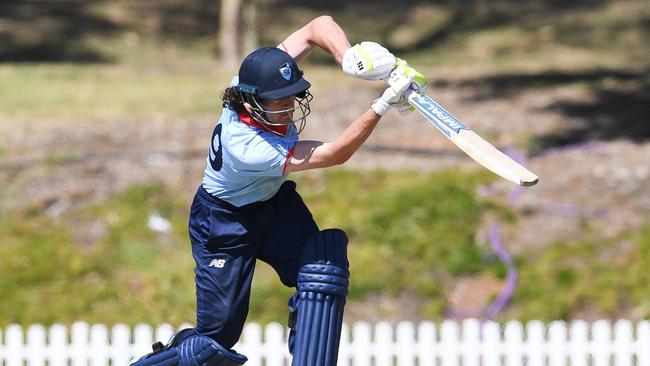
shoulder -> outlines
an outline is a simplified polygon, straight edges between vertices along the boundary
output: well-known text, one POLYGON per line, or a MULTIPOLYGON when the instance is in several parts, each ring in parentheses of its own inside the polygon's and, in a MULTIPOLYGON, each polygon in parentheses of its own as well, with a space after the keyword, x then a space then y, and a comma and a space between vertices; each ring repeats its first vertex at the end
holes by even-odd
POLYGON ((276 152, 284 154, 293 146, 297 140, 297 136, 282 136, 247 125, 240 122, 238 123, 231 123, 229 127, 229 139, 228 143, 230 148, 241 153, 244 158, 253 158, 259 154, 268 154, 276 152))

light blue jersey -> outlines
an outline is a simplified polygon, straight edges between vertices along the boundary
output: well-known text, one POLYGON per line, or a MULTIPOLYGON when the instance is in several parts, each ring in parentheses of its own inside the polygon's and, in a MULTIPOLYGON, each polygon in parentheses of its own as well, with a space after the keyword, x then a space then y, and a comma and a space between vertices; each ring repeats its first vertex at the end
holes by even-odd
POLYGON ((298 135, 294 126, 290 126, 288 136, 280 136, 271 132, 247 124, 241 121, 237 112, 224 108, 221 116, 213 132, 212 141, 202 184, 205 190, 212 195, 238 207, 254 202, 267 200, 275 194, 286 179, 288 174, 284 174, 284 168, 289 154, 298 140, 298 135))

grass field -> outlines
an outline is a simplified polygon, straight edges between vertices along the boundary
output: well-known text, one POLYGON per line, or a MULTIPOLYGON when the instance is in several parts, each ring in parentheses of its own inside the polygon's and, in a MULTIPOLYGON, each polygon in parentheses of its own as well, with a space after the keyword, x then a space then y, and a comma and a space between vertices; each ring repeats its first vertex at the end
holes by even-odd
MULTIPOLYGON (((92 204, 56 220, 51 219, 41 210, 28 208, 3 213, 0 222, 0 266, 3 270, 0 287, 5 299, 0 303, 0 326, 15 322, 23 324, 38 323, 71 322, 81 318, 90 322, 134 324, 138 322, 179 324, 194 321, 193 265, 186 236, 187 204, 160 185, 137 186, 117 194, 103 203, 92 204), (169 233, 157 233, 149 229, 146 221, 155 212, 168 219, 172 225, 169 233), (91 245, 75 226, 101 232, 101 239, 91 245)), ((485 174, 463 174, 452 171, 433 173, 403 172, 398 176, 385 171, 355 173, 335 169, 324 174, 305 174, 299 181, 300 190, 322 228, 341 227, 350 235, 351 302, 362 302, 370 295, 395 296, 407 292, 420 299, 419 312, 423 318, 438 319, 448 306, 449 286, 457 276, 479 275, 496 279, 503 278, 505 271, 484 243, 475 239, 477 229, 486 213, 515 225, 516 219, 509 210, 494 202, 476 197, 476 188, 493 178, 485 174)), ((622 302, 636 308, 640 315, 648 313, 647 271, 650 231, 647 226, 643 231, 607 241, 597 238, 582 242, 555 243, 530 257, 517 257, 521 280, 513 307, 521 320, 566 318, 572 310, 588 306, 603 314, 614 315, 622 302), (626 247, 619 251, 612 244, 624 241, 626 247), (611 250, 617 255, 600 256, 611 250)), ((281 286, 271 268, 260 263, 254 282, 250 320, 262 322, 286 320, 286 301, 292 290, 281 286)))
MULTIPOLYGON (((0 236, 4 238, 0 263, 5 273, 0 281, 0 291, 7 296, 0 307, 0 319, 26 324, 36 322, 72 321, 81 315, 89 321, 134 323, 140 321, 155 323, 167 320, 175 323, 192 321, 194 312, 193 265, 186 236, 187 203, 177 200, 162 186, 135 186, 110 198, 104 203, 90 205, 53 222, 41 209, 27 209, 4 213, 0 226, 0 236), (168 235, 158 235, 147 227, 147 219, 155 212, 171 221, 172 229, 168 235), (84 244, 84 237, 73 233, 74 226, 95 227, 103 233, 101 240, 93 245, 84 244), (57 295, 74 292, 74 298, 57 295)), ((382 171, 361 175, 340 170, 321 175, 306 175, 300 184, 317 220, 324 227, 340 227, 347 231, 351 239, 350 253, 352 268, 351 300, 362 300, 368 293, 388 291, 394 295, 405 289, 430 299, 423 309, 426 315, 435 316, 444 306, 443 284, 447 276, 487 271, 498 272, 485 250, 474 245, 473 236, 482 214, 487 210, 506 212, 493 203, 477 199, 473 192, 477 185, 487 180, 485 175, 460 175, 454 171, 430 175, 413 172, 397 176, 382 171), (460 177, 465 182, 462 186, 456 182, 460 177), (428 204, 417 204, 425 197, 428 204), (379 246, 378 237, 385 238, 379 246)), ((291 291, 283 288, 268 266, 261 266, 256 277, 251 307, 252 321, 281 321, 285 316, 286 300, 291 291)))

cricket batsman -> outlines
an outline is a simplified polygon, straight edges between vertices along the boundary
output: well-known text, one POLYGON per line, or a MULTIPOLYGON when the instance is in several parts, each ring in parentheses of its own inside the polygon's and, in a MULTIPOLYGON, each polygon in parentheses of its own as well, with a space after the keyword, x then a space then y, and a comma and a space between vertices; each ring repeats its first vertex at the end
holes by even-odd
POLYGON ((239 339, 248 313, 252 279, 257 258, 273 267, 283 284, 297 290, 289 299, 289 349, 295 366, 331 366, 336 364, 344 309, 349 283, 346 233, 338 229, 320 230, 296 189, 296 184, 286 179, 289 173, 338 165, 347 161, 370 135, 383 115, 393 107, 403 112, 410 111, 406 96, 412 91, 422 92, 427 83, 421 74, 377 43, 363 42, 352 47, 340 26, 330 16, 320 16, 289 36, 278 46, 255 50, 243 60, 238 73, 223 94, 223 110, 212 135, 204 176, 192 203, 189 220, 189 232, 195 267, 196 303, 196 327, 179 331, 166 346, 156 342, 153 352, 134 362, 133 366, 228 366, 245 364, 247 358, 231 349, 239 339), (366 80, 386 80, 389 86, 370 105, 368 109, 331 142, 300 140, 299 135, 305 125, 313 97, 309 91, 310 85, 296 63, 306 58, 315 47, 320 47, 332 56, 347 75, 366 80))

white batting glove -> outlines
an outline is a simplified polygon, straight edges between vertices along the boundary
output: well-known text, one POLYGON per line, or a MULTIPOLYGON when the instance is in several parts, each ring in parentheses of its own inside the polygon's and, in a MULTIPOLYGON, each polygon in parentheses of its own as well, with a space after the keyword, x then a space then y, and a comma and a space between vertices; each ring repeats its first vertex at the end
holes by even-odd
MULTIPOLYGON (((388 78, 386 78, 387 83, 391 86, 396 83, 400 83, 404 77, 412 81, 409 87, 410 90, 421 94, 424 93, 427 87, 427 81, 423 74, 412 67, 404 60, 397 58, 397 63, 395 68, 391 72, 388 78)), ((394 107, 399 111, 400 115, 405 115, 416 110, 416 109, 407 102, 409 101, 405 101, 402 103, 394 107)))
MULTIPOLYGON (((405 100, 405 101, 400 103, 393 106, 399 113, 399 114, 403 116, 415 111, 416 109, 407 101, 409 100, 405 100)), ((406 95, 410 94, 408 91, 404 94, 406 95)), ((409 90, 413 91, 409 86, 409 90)))
POLYGON ((390 86, 400 78, 408 78, 412 80, 411 86, 413 90, 419 93, 424 93, 427 87, 427 81, 423 74, 418 71, 412 67, 403 59, 397 58, 396 64, 395 68, 391 71, 390 75, 385 79, 390 86))
POLYGON ((382 116, 392 107, 396 107, 404 105, 404 103, 408 103, 407 99, 412 81, 412 79, 405 77, 395 77, 392 84, 372 102, 371 107, 376 114, 382 116))
POLYGON ((396 67, 396 57, 385 48, 377 43, 365 41, 350 48, 344 53, 342 61, 342 68, 345 74, 357 78, 367 80, 383 80, 390 76, 391 71, 396 67))

